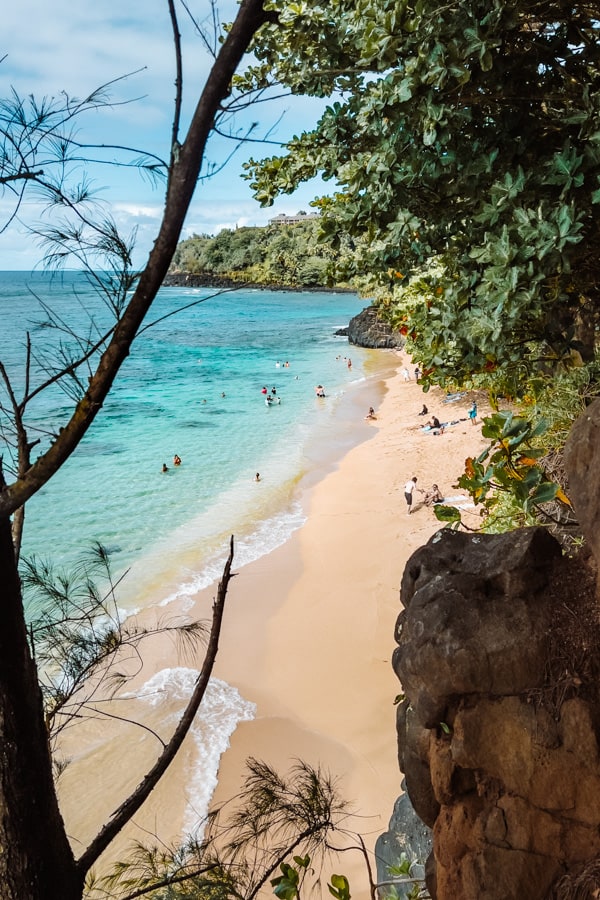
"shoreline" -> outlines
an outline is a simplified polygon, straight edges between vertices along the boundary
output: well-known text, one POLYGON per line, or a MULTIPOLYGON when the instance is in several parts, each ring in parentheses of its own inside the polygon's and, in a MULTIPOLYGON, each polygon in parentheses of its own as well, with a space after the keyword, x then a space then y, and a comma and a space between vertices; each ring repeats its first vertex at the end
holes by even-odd
MULTIPOLYGON (((405 481, 415 473, 424 489, 436 481, 446 494, 464 466, 464 458, 486 443, 467 420, 468 396, 452 406, 452 418, 465 419, 439 436, 421 433, 419 413, 424 399, 433 413, 442 413, 442 391, 433 391, 425 396, 415 381, 405 382, 400 371, 407 357, 395 352, 396 371, 384 379, 384 390, 369 438, 351 449, 337 465, 305 492, 306 523, 284 546, 242 570, 243 582, 234 585, 232 597, 237 608, 242 594, 265 627, 253 640, 247 673, 231 649, 243 642, 246 625, 236 608, 227 614, 216 672, 258 705, 256 719, 239 724, 231 739, 231 747, 222 757, 214 803, 225 802, 239 791, 246 756, 258 756, 285 773, 298 757, 329 770, 340 782, 341 793, 353 804, 357 815, 347 827, 361 833, 371 854, 378 836, 386 830, 402 782, 397 757, 394 698, 401 690, 391 666, 395 620, 400 611, 399 588, 404 566, 412 553, 442 527, 430 509, 416 502, 413 516, 407 517, 403 491, 405 481), (283 634, 291 637, 282 653, 283 634)), ((348 875, 354 897, 368 897, 363 861, 356 857, 341 860, 338 868, 348 875)))
MULTIPOLYGON (((437 437, 421 433, 422 420, 417 415, 425 398, 431 413, 442 413, 441 392, 424 395, 415 381, 405 382, 400 371, 407 358, 397 351, 386 351, 391 361, 373 381, 360 386, 352 403, 367 403, 359 413, 366 437, 308 473, 299 487, 307 521, 283 545, 239 569, 230 586, 214 676, 237 689, 244 700, 256 704, 256 718, 238 724, 221 759, 213 805, 228 801, 239 792, 246 757, 261 758, 285 774, 298 757, 331 772, 357 814, 347 827, 362 833, 371 853, 378 835, 386 830, 400 787, 393 700, 401 689, 391 668, 394 624, 399 611, 399 584, 408 556, 441 527, 430 508, 417 506, 408 518, 403 493, 404 482, 415 473, 424 489, 435 480, 446 494, 464 465, 464 458, 482 445, 481 433, 466 421, 469 397, 452 406, 452 417, 466 419, 437 437), (368 405, 376 406, 377 421, 363 421, 368 405)), ((179 834, 189 799, 185 790, 191 781, 189 741, 175 765, 127 830, 125 840, 148 839, 147 830, 169 841, 179 834)), ((106 778, 90 798, 95 819, 82 826, 76 796, 69 798, 69 771, 65 784, 65 817, 71 831, 87 836, 114 806, 107 793, 121 801, 129 784, 137 784, 145 754, 155 752, 156 746, 143 747, 139 738, 130 772, 119 773, 119 779, 106 778)), ((154 639, 144 648, 144 665, 132 686, 144 684, 151 675, 167 666, 190 665, 200 668, 202 653, 183 664, 165 637, 154 639)), ((347 856, 334 869, 348 874, 355 899, 369 896, 362 860, 347 856)), ((186 618, 209 618, 216 585, 199 592, 186 618)), ((93 772, 103 765, 92 752, 83 763, 93 772)), ((160 721, 164 731, 165 708, 162 699, 160 721)), ((123 735, 114 738, 123 747, 123 735)))
POLYGON ((277 283, 254 282, 238 280, 225 276, 207 272, 196 275, 189 273, 175 272, 166 275, 161 286, 166 288, 175 287, 221 289, 236 289, 245 288, 251 290, 302 292, 317 293, 346 293, 359 294, 355 288, 343 285, 332 287, 317 285, 285 285, 277 283))

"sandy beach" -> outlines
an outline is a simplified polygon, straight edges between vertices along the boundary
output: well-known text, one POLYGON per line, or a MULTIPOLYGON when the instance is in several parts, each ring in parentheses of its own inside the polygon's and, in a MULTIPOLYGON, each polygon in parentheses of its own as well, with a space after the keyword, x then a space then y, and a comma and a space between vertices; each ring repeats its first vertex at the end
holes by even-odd
MULTIPOLYGON (((436 482, 445 498, 462 493, 453 487, 467 456, 478 453, 486 443, 466 416, 473 394, 447 405, 439 390, 425 395, 412 376, 412 367, 401 354, 383 350, 395 370, 365 401, 376 408, 376 420, 364 420, 366 439, 347 453, 335 468, 305 490, 303 498, 307 521, 285 545, 238 571, 230 587, 215 676, 238 689, 243 698, 256 704, 256 718, 239 724, 221 761, 215 803, 226 801, 239 792, 246 757, 260 758, 286 772, 298 757, 328 770, 339 779, 339 789, 357 813, 346 826, 362 834, 371 851, 379 834, 386 829, 402 781, 397 760, 394 698, 401 690, 391 667, 394 625, 399 609, 399 586, 406 559, 440 527, 432 509, 421 503, 422 494, 416 493, 412 515, 408 516, 403 485, 415 474, 423 491, 436 482), (442 421, 460 420, 437 436, 421 431, 426 418, 418 415, 423 403, 442 421), (408 364, 412 380, 406 381, 400 369, 408 364)), ((146 836, 142 829, 175 835, 181 826, 186 774, 185 754, 169 775, 169 784, 156 790, 128 834, 139 839, 146 836)), ((75 779, 98 769, 104 760, 91 752, 67 773, 61 793, 66 822, 83 843, 96 826, 82 816, 81 803, 73 795, 75 779)), ((141 742, 135 755, 137 778, 121 773, 108 791, 106 781, 88 796, 89 806, 101 819, 113 806, 108 796, 138 782, 145 751, 141 742)), ((347 853, 336 868, 349 876, 354 898, 368 897, 367 881, 359 854, 347 853)), ((172 664, 173 647, 155 643, 139 680, 154 668, 172 664)), ((190 614, 207 617, 215 588, 200 593, 190 614)), ((149 756, 157 749, 150 743, 149 756)), ((471 509, 464 516, 477 516, 471 509)))
MULTIPOLYGON (((364 421, 372 433, 369 439, 349 452, 306 496, 307 523, 288 544, 244 569, 233 585, 216 672, 258 704, 257 719, 240 724, 222 761, 216 800, 234 796, 246 756, 253 755, 286 770, 297 756, 323 766, 339 778, 341 791, 357 812, 349 827, 362 834, 371 850, 378 835, 387 828, 402 777, 398 767, 394 699, 401 689, 391 667, 394 625, 399 611, 399 584, 408 557, 441 527, 431 508, 422 503, 423 494, 416 493, 412 515, 408 516, 403 485, 415 474, 423 491, 436 482, 444 496, 458 497, 462 492, 452 488, 467 456, 479 452, 486 443, 467 417, 472 394, 452 404, 443 404, 443 394, 435 390, 425 396, 413 377, 407 383, 401 371, 406 360, 399 353, 396 373, 386 381, 385 393, 376 410, 376 421, 364 421), (426 418, 418 415, 424 403, 441 421, 462 420, 439 436, 421 431, 426 418)), ((359 855, 346 854, 339 868, 351 877, 354 897, 366 897, 368 889, 359 855)), ((465 520, 477 513, 466 509, 465 520)))

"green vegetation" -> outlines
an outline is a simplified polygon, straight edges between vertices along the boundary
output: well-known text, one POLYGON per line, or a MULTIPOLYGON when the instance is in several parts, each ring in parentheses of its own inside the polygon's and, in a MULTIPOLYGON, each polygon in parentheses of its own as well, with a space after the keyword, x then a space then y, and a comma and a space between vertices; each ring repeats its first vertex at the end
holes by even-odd
MULTIPOLYGON (((429 0, 396 3, 391 0, 334 0, 326 7, 299 0, 262 32, 255 65, 238 80, 264 88, 274 77, 296 91, 333 99, 314 130, 290 140, 283 155, 249 163, 246 169, 258 199, 265 205, 317 174, 336 183, 333 194, 314 202, 321 212, 321 233, 338 251, 338 277, 349 278, 407 338, 407 348, 422 368, 422 384, 487 389, 495 406, 524 403, 522 413, 535 432, 543 401, 559 378, 569 380, 573 370, 583 370, 586 399, 598 393, 595 358, 600 307, 600 26, 595 5, 585 1, 556 5, 537 0, 475 0, 442 4, 429 0)), ((563 448, 565 427, 554 431, 551 424, 535 445, 546 452, 563 448)))
POLYGON ((320 242, 318 221, 313 218, 303 222, 287 225, 274 224, 264 227, 242 227, 235 230, 225 229, 215 236, 195 235, 179 244, 173 258, 170 273, 184 272, 196 275, 210 274, 245 283, 271 284, 303 287, 326 286, 335 283, 333 274, 335 254, 330 242, 320 242))
POLYGON ((248 164, 257 198, 265 204, 318 173, 337 182, 338 192, 319 201, 323 232, 336 246, 341 232, 352 236, 354 245, 341 261, 348 274, 363 276, 365 288, 377 289, 377 303, 395 323, 403 323, 426 380, 438 383, 494 373, 493 383, 519 388, 524 376, 558 360, 590 359, 600 306, 598 289, 600 237, 600 24, 589 2, 550 6, 542 1, 486 0, 442 4, 429 0, 398 4, 389 0, 335 0, 326 7, 302 2, 290 5, 277 23, 261 34, 258 63, 242 79, 263 86, 275 75, 294 90, 319 96, 337 95, 314 130, 290 141, 286 155, 248 164))

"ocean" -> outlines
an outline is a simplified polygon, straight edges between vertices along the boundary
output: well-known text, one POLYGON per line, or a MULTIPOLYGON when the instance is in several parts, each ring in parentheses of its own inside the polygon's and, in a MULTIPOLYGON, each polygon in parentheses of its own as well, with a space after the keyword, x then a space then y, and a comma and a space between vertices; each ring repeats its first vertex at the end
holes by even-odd
MULTIPOLYGON (((95 423, 69 461, 27 505, 23 556, 39 555, 69 569, 95 540, 109 549, 114 576, 125 574, 117 598, 125 613, 178 600, 180 605, 220 577, 231 534, 235 536, 235 570, 282 545, 305 519, 299 488, 334 465, 347 449, 370 435, 364 420, 383 366, 380 353, 355 347, 335 333, 367 304, 350 293, 238 290, 215 295, 210 289, 161 288, 147 322, 157 322, 139 337, 95 423), (279 405, 266 406, 263 387, 281 399, 279 405), (323 385, 326 397, 316 397, 317 385, 323 385), (175 454, 182 458, 181 466, 172 465, 175 454)), ((26 333, 32 338, 32 386, 46 378, 49 365, 75 344, 75 335, 100 333, 110 322, 109 310, 95 296, 82 273, 68 272, 51 278, 43 273, 0 272, 0 356, 19 396, 24 384, 26 333), (47 309, 52 309, 60 328, 50 327, 47 309)), ((253 706, 222 682, 211 688, 219 698, 218 713, 207 711, 204 722, 205 744, 197 759, 204 769, 190 778, 205 785, 215 778, 219 754, 238 721, 253 716, 253 706)), ((40 437, 42 449, 64 423, 73 404, 69 394, 54 387, 38 396, 27 414, 32 437, 40 437)), ((172 698, 190 682, 189 669, 163 671, 158 678, 172 698)), ((5 469, 9 473, 12 456, 5 430, 0 430, 5 469)), ((206 807, 195 796, 193 808, 206 807)))
MULTIPOLYGON (((100 541, 109 551, 115 575, 131 567, 169 583, 169 592, 159 602, 208 586, 220 573, 231 533, 235 536, 237 566, 253 560, 279 546, 303 521, 296 488, 308 471, 339 455, 358 438, 356 422, 340 416, 340 406, 374 373, 373 352, 350 346, 345 338, 334 335, 366 304, 353 294, 240 290, 214 296, 209 289, 162 288, 147 321, 162 320, 139 337, 98 417, 75 453, 51 481, 27 505, 23 554, 48 556, 57 564, 71 566, 94 541, 100 541), (267 407, 262 390, 275 388, 281 404, 267 407), (326 398, 318 398, 314 387, 324 385, 326 398), (175 453, 183 460, 179 468, 172 465, 175 453)), ((33 366, 31 385, 47 377, 47 368, 63 347, 75 344, 66 329, 78 334, 96 333, 111 321, 80 272, 51 277, 40 274, 0 272, 0 357, 19 392, 24 384, 25 334, 31 334, 33 366), (52 309, 64 328, 51 328, 41 302, 52 309)), ((65 422, 73 403, 66 393, 53 387, 30 404, 31 437, 41 437, 42 449, 65 422)), ((124 608, 133 609, 146 601, 124 590, 124 608)), ((10 448, 3 446, 5 469, 9 469, 10 448)))

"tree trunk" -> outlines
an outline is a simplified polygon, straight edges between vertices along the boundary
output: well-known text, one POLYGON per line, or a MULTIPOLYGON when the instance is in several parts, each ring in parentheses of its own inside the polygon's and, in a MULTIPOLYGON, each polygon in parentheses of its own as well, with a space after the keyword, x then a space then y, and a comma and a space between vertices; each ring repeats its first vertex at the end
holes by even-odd
POLYGON ((0 522, 0 690, 0 893, 3 900, 81 900, 82 886, 60 813, 53 784, 52 767, 35 664, 30 653, 23 612, 21 588, 16 565, 9 518, 3 517, 0 522))
POLYGON ((185 141, 174 149, 163 219, 156 240, 133 296, 119 321, 82 398, 72 416, 54 442, 31 466, 27 465, 14 483, 6 486, 0 464, 0 742, 0 900, 81 900, 86 866, 96 858, 90 850, 77 866, 67 838, 54 788, 51 761, 35 664, 29 647, 9 518, 58 471, 80 442, 97 415, 161 285, 177 245, 186 214, 197 183, 206 144, 218 110, 231 89, 231 80, 258 28, 276 13, 264 13, 261 0, 241 0, 239 11, 222 44, 197 103, 185 141))

